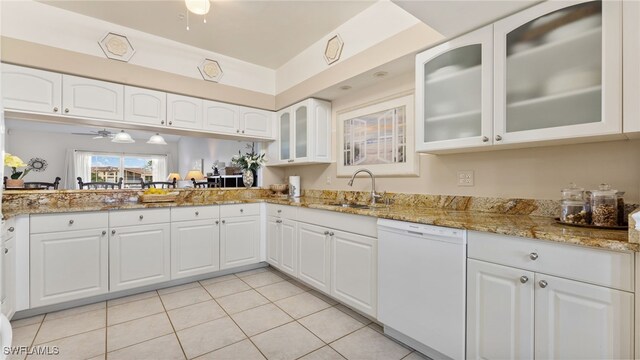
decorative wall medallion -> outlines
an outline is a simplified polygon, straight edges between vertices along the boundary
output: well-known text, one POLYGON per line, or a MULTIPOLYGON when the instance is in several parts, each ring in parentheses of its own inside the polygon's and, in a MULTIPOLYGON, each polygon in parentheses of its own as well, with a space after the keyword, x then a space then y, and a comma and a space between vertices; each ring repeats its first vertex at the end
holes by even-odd
POLYGON ((135 52, 135 50, 131 44, 126 36, 109 32, 103 38, 99 43, 100 47, 108 58, 126 62, 128 62, 135 52))
POLYGON ((324 54, 325 59, 327 62, 327 64, 331 64, 335 62, 340 59, 340 58, 344 43, 338 34, 335 35, 327 41, 326 48, 324 54))
POLYGON ((216 82, 219 82, 223 75, 223 72, 218 62, 214 60, 208 59, 204 59, 202 63, 198 66, 198 70, 199 70, 204 80, 216 82))
POLYGON ((28 169, 35 172, 41 172, 45 171, 48 165, 47 161, 41 158, 31 158, 28 163, 28 169))

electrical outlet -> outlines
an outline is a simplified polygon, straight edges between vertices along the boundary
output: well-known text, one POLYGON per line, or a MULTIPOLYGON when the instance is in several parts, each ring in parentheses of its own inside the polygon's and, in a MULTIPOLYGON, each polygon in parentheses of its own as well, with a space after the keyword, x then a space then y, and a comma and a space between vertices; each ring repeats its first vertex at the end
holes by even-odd
POLYGON ((468 170, 464 171, 458 171, 457 174, 457 182, 458 186, 474 186, 474 171, 472 170, 468 170))
POLYGON ((326 179, 326 185, 330 185, 331 183, 331 176, 327 176, 326 179))

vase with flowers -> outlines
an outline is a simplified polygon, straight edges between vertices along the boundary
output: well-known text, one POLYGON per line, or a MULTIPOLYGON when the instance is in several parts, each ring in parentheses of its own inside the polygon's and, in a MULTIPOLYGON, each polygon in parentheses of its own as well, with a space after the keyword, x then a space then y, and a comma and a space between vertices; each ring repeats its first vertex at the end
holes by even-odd
POLYGON ((255 148, 255 143, 247 144, 247 148, 251 150, 243 155, 242 155, 240 149, 238 155, 232 156, 232 162, 239 166, 242 171, 242 175, 243 183, 246 188, 250 188, 253 184, 254 180, 254 172, 256 171, 265 164, 267 160, 265 157, 266 153, 262 152, 260 154, 256 153, 255 148))
POLYGON ((30 169, 28 168, 26 163, 18 157, 9 153, 5 153, 4 158, 4 165, 11 168, 11 174, 9 178, 7 178, 5 186, 7 189, 16 188, 24 188, 24 177, 29 173, 30 169), (18 170, 21 168, 25 168, 26 169, 18 170))

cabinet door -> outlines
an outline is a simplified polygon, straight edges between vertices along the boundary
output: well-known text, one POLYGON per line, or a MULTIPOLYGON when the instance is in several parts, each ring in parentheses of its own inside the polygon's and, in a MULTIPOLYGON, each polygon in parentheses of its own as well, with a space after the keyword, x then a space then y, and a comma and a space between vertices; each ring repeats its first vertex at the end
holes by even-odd
POLYGON ((490 25, 430 49, 416 56, 416 151, 431 152, 490 145, 492 136, 493 110, 493 96, 493 26, 490 25))
POLYGON ((625 79, 623 83, 623 128, 625 133, 629 134, 633 133, 634 137, 638 137, 640 133, 640 100, 640 2, 636 1, 623 1, 622 5, 623 15, 622 23, 623 27, 623 72, 625 79))
POLYGON ((467 359, 533 359, 534 329, 534 273, 517 269, 469 259, 467 265, 467 359))
POLYGON ((2 64, 2 95, 3 105, 5 109, 11 109, 55 114, 61 112, 62 92, 62 75, 56 73, 6 64, 2 64))
POLYGON ((109 258, 107 228, 89 230, 34 234, 30 235, 30 306, 33 308, 107 293, 109 289, 108 282, 109 258))
POLYGON ((281 268, 281 254, 280 250, 281 242, 281 230, 280 223, 282 220, 276 217, 270 216, 267 219, 267 262, 271 265, 277 268, 281 268))
POLYGON ((225 218, 221 222, 220 247, 221 256, 220 265, 221 270, 245 265, 254 264, 259 262, 260 229, 259 216, 253 215, 252 216, 232 217, 225 218))
POLYGON ((124 85, 67 75, 63 75, 62 79, 63 89, 62 93, 64 108, 63 114, 78 117, 87 117, 122 121, 124 118, 124 85))
POLYGON ((111 230, 109 241, 110 291, 116 291, 128 289, 170 280, 170 224, 154 224, 152 225, 145 225, 115 228, 111 230))
POLYGON ((330 277, 331 271, 330 244, 329 231, 325 228, 303 223, 298 224, 298 239, 299 279, 321 291, 330 294, 330 277))
POLYGON ((269 111, 244 107, 240 107, 240 133, 246 135, 263 137, 268 138, 273 138, 272 130, 273 112, 269 111))
POLYGON ((10 319, 15 314, 16 294, 16 260, 15 235, 5 240, 4 245, 4 249, 2 254, 2 296, 1 309, 2 313, 10 319))
POLYGON ((310 132, 312 137, 312 149, 314 162, 331 162, 332 137, 331 134, 331 103, 314 99, 311 99, 310 106, 311 114, 313 118, 313 128, 310 132))
POLYGON ((147 124, 159 126, 166 124, 166 93, 158 91, 134 87, 129 86, 125 86, 125 121, 135 123, 147 124))
POLYGON ((535 356, 539 359, 628 359, 633 357, 634 305, 634 297, 631 293, 536 273, 535 306, 535 356))
POLYGON ((280 270, 294 277, 298 277, 297 254, 297 223, 294 221, 286 219, 282 219, 280 224, 280 235, 281 239, 280 244, 280 270))
POLYGON ((190 129, 203 129, 202 114, 202 100, 196 98, 167 93, 167 117, 168 125, 174 127, 190 129))
POLYGON ((331 256, 332 260, 331 279, 331 295, 351 307, 373 317, 377 317, 377 239, 339 231, 335 231, 331 237, 331 256))
POLYGON ((175 222, 171 223, 171 279, 176 279, 185 277, 213 272, 219 270, 219 220, 208 219, 202 220, 175 222))
POLYGON ((292 108, 294 129, 293 133, 294 139, 293 144, 295 144, 293 157, 296 162, 303 162, 308 161, 311 156, 310 151, 312 149, 311 142, 311 138, 309 134, 310 130, 310 123, 311 121, 309 111, 309 105, 310 101, 305 101, 295 105, 292 108))
POLYGON ((538 5, 506 18, 494 24, 495 95, 494 99, 495 125, 495 144, 519 143, 603 135, 621 134, 621 51, 621 1, 550 1, 538 5))
POLYGON ((293 122, 291 110, 290 108, 277 113, 278 130, 278 134, 276 142, 277 146, 277 154, 271 157, 277 158, 277 163, 282 163, 293 162, 292 137, 293 122))
POLYGON ((228 104, 211 101, 203 101, 204 130, 228 134, 236 134, 240 132, 240 127, 239 106, 228 104))

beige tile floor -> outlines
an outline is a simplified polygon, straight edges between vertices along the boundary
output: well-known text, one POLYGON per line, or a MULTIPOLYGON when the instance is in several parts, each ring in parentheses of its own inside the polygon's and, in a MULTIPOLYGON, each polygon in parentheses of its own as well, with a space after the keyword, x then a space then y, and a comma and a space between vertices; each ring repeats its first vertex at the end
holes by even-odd
MULTIPOLYGON (((36 356, 29 355, 27 359, 136 359, 237 359, 241 360, 262 359, 414 359, 425 359, 420 354, 384 336, 381 327, 350 309, 270 268, 263 268, 111 300, 24 319, 13 321, 15 346, 59 346, 60 355, 36 356)), ((11 356, 10 359, 24 359, 26 356, 11 356)))

